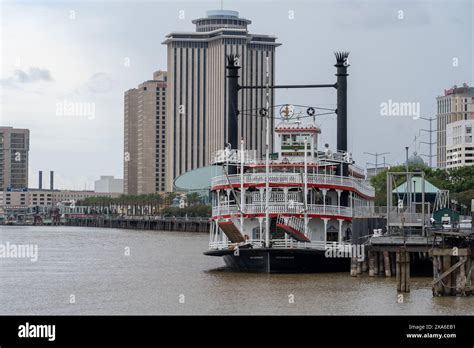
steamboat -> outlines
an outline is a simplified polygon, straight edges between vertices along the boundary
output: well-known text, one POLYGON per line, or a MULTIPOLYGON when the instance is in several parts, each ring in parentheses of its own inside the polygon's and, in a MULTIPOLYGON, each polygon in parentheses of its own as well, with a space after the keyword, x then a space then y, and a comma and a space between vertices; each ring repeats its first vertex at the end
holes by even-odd
POLYGON ((221 166, 223 174, 213 177, 211 186, 212 216, 210 231, 209 249, 205 255, 222 257, 229 268, 241 271, 272 272, 321 272, 348 271, 350 263, 349 254, 334 252, 351 249, 351 222, 358 208, 369 209, 373 206, 374 190, 365 178, 364 170, 356 166, 347 147, 347 92, 347 52, 336 53, 337 83, 327 85, 300 85, 270 86, 267 79, 266 86, 238 86, 238 66, 234 63, 235 57, 229 56, 227 67, 227 83, 229 94, 229 103, 227 125, 228 142, 225 148, 214 153, 212 160, 212 165, 221 166), (289 104, 279 107, 281 120, 270 130, 270 105, 267 97, 267 107, 258 112, 267 119, 266 150, 264 156, 258 156, 255 150, 244 148, 244 140, 237 141, 237 118, 239 111, 235 108, 239 90, 247 88, 267 88, 280 88, 337 88, 337 109, 333 111, 337 116, 337 149, 331 150, 328 144, 322 146, 317 142, 322 130, 316 123, 317 107, 299 107, 289 104), (275 138, 275 151, 269 152, 269 131, 274 131, 275 138))

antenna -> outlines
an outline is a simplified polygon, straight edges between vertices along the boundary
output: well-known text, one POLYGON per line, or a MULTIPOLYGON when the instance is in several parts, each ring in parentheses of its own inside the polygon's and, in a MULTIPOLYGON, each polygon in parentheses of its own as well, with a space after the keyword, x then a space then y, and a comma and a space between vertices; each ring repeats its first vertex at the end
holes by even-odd
POLYGON ((424 120, 429 122, 429 129, 420 129, 420 134, 422 131, 429 134, 429 142, 424 141, 420 142, 420 144, 424 144, 429 146, 429 154, 421 154, 421 156, 428 157, 429 159, 429 166, 431 167, 433 166, 432 159, 434 157, 436 157, 436 154, 433 154, 433 145, 437 144, 437 142, 433 140, 433 133, 437 132, 437 129, 433 129, 432 122, 436 121, 436 118, 430 117, 429 118, 425 117, 420 117, 420 119, 424 120))

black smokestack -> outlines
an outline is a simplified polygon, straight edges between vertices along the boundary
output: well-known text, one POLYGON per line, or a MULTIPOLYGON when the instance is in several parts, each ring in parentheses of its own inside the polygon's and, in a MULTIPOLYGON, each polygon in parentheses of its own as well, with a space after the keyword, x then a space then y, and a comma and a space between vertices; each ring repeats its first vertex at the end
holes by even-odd
POLYGON ((41 189, 42 189, 42 176, 43 172, 41 171, 39 171, 39 175, 38 180, 39 180, 38 184, 38 188, 41 189))
POLYGON ((335 66, 337 69, 336 77, 337 75, 337 150, 342 151, 348 151, 347 142, 347 75, 347 68, 349 65, 347 60, 350 52, 336 52, 335 54, 337 62, 335 66))
MULTIPOLYGON (((227 113, 226 146, 229 146, 234 150, 238 149, 238 117, 239 113, 238 106, 238 99, 239 83, 238 85, 239 71, 240 67, 236 63, 239 57, 240 56, 231 54, 227 56, 227 88, 228 94, 227 113)), ((236 167, 229 167, 229 174, 236 172, 236 167)))
POLYGON ((54 188, 54 171, 50 171, 50 190, 53 190, 54 188))
MULTIPOLYGON (((335 52, 337 73, 336 72, 337 80, 337 150, 346 152, 348 151, 347 142, 347 67, 349 66, 348 61, 349 52, 335 52)), ((349 174, 349 165, 345 162, 341 168, 336 169, 339 175, 348 176, 349 174)), ((344 191, 341 195, 340 201, 342 206, 349 206, 349 195, 347 191, 344 191)))
POLYGON ((238 117, 239 113, 238 106, 238 92, 239 88, 238 81, 239 76, 238 74, 240 67, 236 65, 236 60, 240 56, 231 54, 227 56, 227 88, 228 92, 227 117, 227 137, 226 142, 231 145, 232 149, 238 149, 238 117))

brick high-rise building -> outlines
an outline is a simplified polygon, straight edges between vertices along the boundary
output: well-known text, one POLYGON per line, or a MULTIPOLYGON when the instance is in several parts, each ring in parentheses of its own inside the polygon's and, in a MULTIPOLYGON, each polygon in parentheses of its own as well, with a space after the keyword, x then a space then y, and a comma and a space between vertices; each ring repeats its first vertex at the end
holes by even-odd
POLYGON ((124 127, 124 194, 145 194, 165 191, 165 141, 167 76, 165 71, 158 71, 154 73, 153 80, 145 81, 136 88, 125 92, 124 127))

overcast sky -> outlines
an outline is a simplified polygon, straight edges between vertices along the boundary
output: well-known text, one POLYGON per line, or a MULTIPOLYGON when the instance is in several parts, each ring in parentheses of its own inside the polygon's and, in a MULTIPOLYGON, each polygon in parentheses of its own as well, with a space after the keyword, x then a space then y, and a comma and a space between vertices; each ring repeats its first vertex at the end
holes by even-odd
MULTIPOLYGON (((37 187, 37 170, 55 170, 57 187, 75 189, 93 188, 92 183, 99 175, 123 176, 123 92, 152 77, 153 71, 166 69, 166 46, 161 44, 166 34, 173 31, 195 31, 191 19, 205 16, 205 10, 220 9, 221 1, 77 1, 1 1, 1 64, 0 125, 27 128, 31 130, 30 169, 30 187, 37 187), (77 102, 86 107, 94 105, 94 114, 78 116, 62 114, 60 109, 64 102, 77 102)), ((349 127, 349 147, 359 165, 363 166, 374 159, 362 152, 391 152, 385 158, 390 164, 404 161, 404 146, 410 146, 410 152, 428 153, 428 148, 419 141, 428 141, 427 135, 419 132, 419 128, 428 128, 428 123, 410 116, 381 116, 381 104, 390 101, 419 103, 421 117, 433 117, 436 111, 436 97, 452 85, 474 84, 473 0, 421 1, 231 1, 225 0, 224 9, 238 10, 241 17, 253 20, 248 30, 253 33, 275 35, 282 45, 276 49, 276 83, 335 83, 334 50, 350 50, 348 123, 349 127)), ((278 90, 276 102, 335 107, 335 91, 311 90, 278 90)), ((335 116, 324 116, 317 121, 323 126, 322 142, 336 143, 335 116)))

